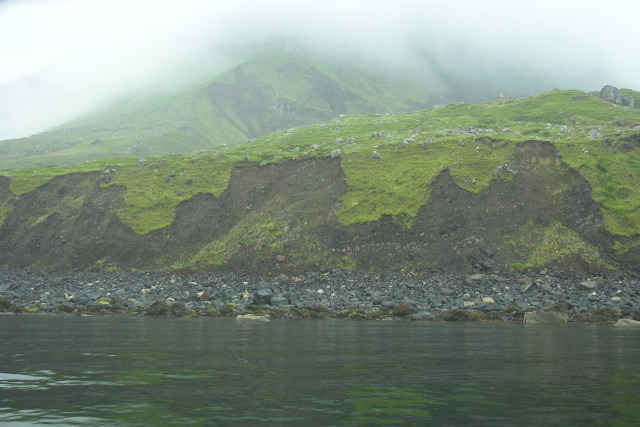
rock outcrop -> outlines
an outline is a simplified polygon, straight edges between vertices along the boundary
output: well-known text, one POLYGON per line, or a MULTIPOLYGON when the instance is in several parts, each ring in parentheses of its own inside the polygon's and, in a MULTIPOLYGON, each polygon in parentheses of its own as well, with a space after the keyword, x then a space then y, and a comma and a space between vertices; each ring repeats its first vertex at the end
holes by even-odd
POLYGON ((600 95, 600 99, 609 102, 631 108, 635 108, 635 99, 633 95, 628 95, 622 96, 621 91, 617 88, 610 85, 605 85, 601 90, 600 95))

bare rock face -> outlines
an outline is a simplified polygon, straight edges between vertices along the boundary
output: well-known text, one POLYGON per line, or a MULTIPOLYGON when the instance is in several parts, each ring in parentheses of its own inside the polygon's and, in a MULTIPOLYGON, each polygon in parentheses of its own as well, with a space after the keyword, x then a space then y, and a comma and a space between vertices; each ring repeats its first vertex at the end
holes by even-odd
POLYGON ((610 85, 606 85, 601 90, 599 98, 605 101, 631 108, 635 108, 635 99, 633 95, 628 95, 622 96, 619 89, 610 85))
POLYGON ((635 106, 635 99, 632 95, 628 95, 626 96, 622 96, 621 101, 622 105, 630 108, 634 108, 635 106))
POLYGON ((619 89, 614 87, 610 85, 607 85, 602 88, 599 98, 603 100, 608 102, 615 103, 616 99, 621 99, 621 97, 619 89))

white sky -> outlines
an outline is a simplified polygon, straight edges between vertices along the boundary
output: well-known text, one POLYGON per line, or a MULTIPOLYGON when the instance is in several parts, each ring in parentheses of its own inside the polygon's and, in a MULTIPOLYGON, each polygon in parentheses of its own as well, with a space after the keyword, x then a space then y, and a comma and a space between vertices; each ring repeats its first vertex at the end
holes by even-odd
POLYGON ((373 67, 403 68, 426 76, 436 68, 443 75, 500 88, 501 84, 517 85, 525 78, 548 90, 554 87, 594 90, 607 84, 640 89, 640 55, 636 54, 640 35, 637 29, 640 2, 636 0, 432 0, 351 0, 298 1, 292 0, 0 0, 0 140, 24 136, 43 131, 130 93, 149 88, 173 90, 207 79, 239 62, 242 53, 278 37, 337 57, 357 59, 373 67))

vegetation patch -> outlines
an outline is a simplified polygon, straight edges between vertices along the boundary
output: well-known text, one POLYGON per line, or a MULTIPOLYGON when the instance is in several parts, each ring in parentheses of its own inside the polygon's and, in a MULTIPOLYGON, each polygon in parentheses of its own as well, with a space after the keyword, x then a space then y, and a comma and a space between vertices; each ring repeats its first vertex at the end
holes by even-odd
POLYGON ((102 186, 120 185, 126 187, 125 200, 125 207, 117 212, 121 222, 129 226, 138 234, 144 234, 168 226, 174 218, 176 209, 179 203, 187 200, 200 193, 208 193, 218 196, 227 188, 232 166, 232 159, 220 160, 209 154, 200 153, 186 157, 179 156, 151 158, 143 164, 131 164, 112 168, 113 179, 102 186))
POLYGON ((300 214, 300 206, 295 204, 285 205, 275 197, 266 204, 262 209, 251 212, 234 226, 222 237, 203 247, 193 258, 188 257, 171 268, 208 268, 220 266, 232 259, 240 247, 243 254, 250 254, 252 259, 256 261, 260 259, 272 259, 275 265, 277 255, 286 254, 284 263, 291 268, 295 268, 301 265, 323 265, 331 259, 328 249, 321 244, 314 233, 309 233, 306 229, 306 223, 297 221, 300 214))
POLYGON ((560 260, 571 255, 578 255, 587 262, 595 266, 607 267, 606 263, 600 258, 597 248, 585 241, 575 232, 557 222, 552 223, 546 226, 537 225, 530 222, 519 229, 516 236, 505 236, 501 252, 511 255, 513 261, 511 265, 514 270, 524 270, 543 266, 553 261, 560 260))

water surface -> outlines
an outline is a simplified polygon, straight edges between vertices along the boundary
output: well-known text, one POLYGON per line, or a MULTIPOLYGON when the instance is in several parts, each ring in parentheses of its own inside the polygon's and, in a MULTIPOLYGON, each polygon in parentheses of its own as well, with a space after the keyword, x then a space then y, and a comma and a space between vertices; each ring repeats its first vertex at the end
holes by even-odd
POLYGON ((248 424, 299 425, 435 424, 440 425, 542 425, 637 424, 640 420, 640 333, 603 324, 577 324, 548 328, 533 328, 510 323, 484 324, 472 323, 356 321, 345 320, 241 322, 230 319, 174 319, 25 315, 1 315, 0 320, 0 424, 19 425, 244 425, 248 424))

